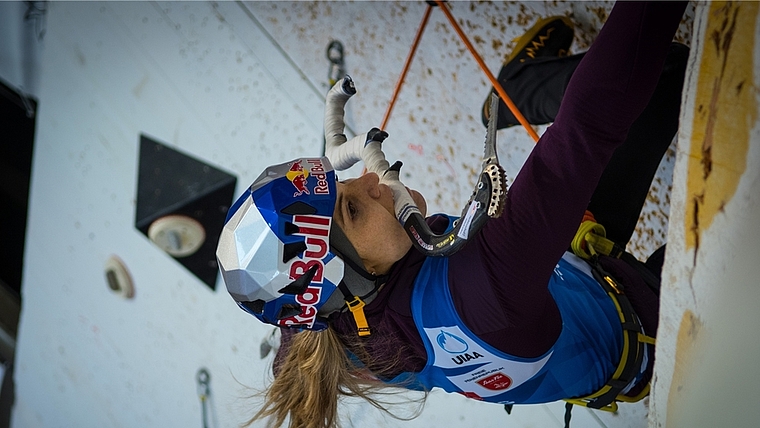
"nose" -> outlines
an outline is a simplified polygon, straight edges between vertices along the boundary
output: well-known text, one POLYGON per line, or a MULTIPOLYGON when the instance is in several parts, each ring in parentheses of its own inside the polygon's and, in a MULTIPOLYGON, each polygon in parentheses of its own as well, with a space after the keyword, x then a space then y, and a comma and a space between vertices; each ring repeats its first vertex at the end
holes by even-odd
POLYGON ((379 185, 379 178, 377 174, 372 172, 368 172, 360 177, 356 181, 367 194, 374 199, 378 199, 381 195, 379 185))

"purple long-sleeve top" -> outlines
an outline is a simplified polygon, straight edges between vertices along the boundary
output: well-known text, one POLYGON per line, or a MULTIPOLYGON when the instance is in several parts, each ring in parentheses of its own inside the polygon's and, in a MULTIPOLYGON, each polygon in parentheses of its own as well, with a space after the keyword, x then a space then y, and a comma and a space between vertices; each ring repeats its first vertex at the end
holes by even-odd
MULTIPOLYGON (((448 280, 455 307, 468 328, 486 342, 503 352, 522 357, 537 357, 549 350, 561 332, 562 320, 556 304, 548 289, 549 280, 554 268, 574 237, 598 180, 615 149, 625 140, 628 129, 644 108, 656 86, 667 51, 685 7, 685 3, 643 3, 619 2, 614 8, 596 40, 576 70, 568 86, 554 124, 547 129, 510 187, 503 216, 488 222, 480 233, 449 260, 448 280)), ((425 257, 412 248, 391 270, 389 280, 365 310, 373 334, 362 342, 366 351, 379 360, 402 358, 394 372, 420 371, 426 363, 426 352, 412 317, 410 301, 415 278, 425 257)), ((636 272, 623 262, 609 258, 604 260, 605 267, 622 282, 648 334, 654 335, 657 325, 658 301, 636 272)), ((350 313, 343 313, 331 325, 341 335, 355 342, 356 328, 350 313)), ((446 227, 444 218, 430 218, 433 229, 446 227)))

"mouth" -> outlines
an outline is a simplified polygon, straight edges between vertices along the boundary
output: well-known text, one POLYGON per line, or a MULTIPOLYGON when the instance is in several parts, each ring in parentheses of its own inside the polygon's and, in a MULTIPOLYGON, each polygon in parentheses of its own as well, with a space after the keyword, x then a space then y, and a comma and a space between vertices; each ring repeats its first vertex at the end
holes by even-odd
MULTIPOLYGON (((384 187, 386 190, 387 188, 387 192, 391 197, 395 204, 395 199, 393 191, 390 187, 385 184, 382 183, 378 186, 384 187)), ((414 191, 408 187, 404 186, 408 194, 413 197, 414 195, 414 191)))
MULTIPOLYGON (((395 214, 395 196, 392 189, 386 184, 380 182, 379 187, 382 189, 381 194, 386 192, 389 194, 392 208, 388 210, 395 214)), ((403 186, 416 205, 418 204, 417 198, 414 196, 420 193, 412 189, 407 186, 403 186)), ((424 207, 418 206, 421 210, 424 207)))

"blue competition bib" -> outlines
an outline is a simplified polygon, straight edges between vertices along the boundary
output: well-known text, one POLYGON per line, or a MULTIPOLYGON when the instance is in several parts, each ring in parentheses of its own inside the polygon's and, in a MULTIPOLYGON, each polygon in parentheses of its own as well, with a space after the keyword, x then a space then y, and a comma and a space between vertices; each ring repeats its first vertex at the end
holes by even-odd
POLYGON ((589 394, 601 388, 614 372, 622 352, 622 330, 617 312, 611 299, 591 275, 587 264, 572 254, 566 253, 557 266, 549 284, 549 290, 558 305, 563 322, 561 334, 550 350, 538 358, 523 358, 503 353, 476 337, 463 323, 454 308, 447 281, 448 262, 446 258, 427 258, 416 280, 412 301, 413 316, 426 348, 428 359, 426 367, 420 372, 411 376, 421 388, 439 387, 449 392, 455 392, 480 400, 506 404, 517 403, 526 404, 550 402, 589 394))

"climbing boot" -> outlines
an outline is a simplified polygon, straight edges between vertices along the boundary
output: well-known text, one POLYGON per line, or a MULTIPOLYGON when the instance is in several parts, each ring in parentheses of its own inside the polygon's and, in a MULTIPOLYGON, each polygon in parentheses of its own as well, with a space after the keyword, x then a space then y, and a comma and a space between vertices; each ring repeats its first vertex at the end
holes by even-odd
POLYGON ((522 36, 516 39, 517 44, 508 58, 506 63, 514 61, 524 62, 529 59, 533 59, 543 57, 558 57, 567 56, 569 48, 572 43, 574 36, 574 27, 571 20, 564 16, 554 16, 539 20, 522 36))
MULTIPOLYGON (((554 16, 539 20, 523 35, 516 40, 517 44, 507 59, 500 72, 498 80, 502 87, 507 91, 506 85, 510 72, 514 65, 524 63, 533 59, 559 57, 566 57, 574 37, 574 26, 569 18, 562 16, 554 16)), ((512 114, 502 102, 499 108, 499 119, 497 125, 499 129, 519 124, 512 114)), ((482 122, 487 125, 490 114, 488 98, 482 108, 482 122)), ((518 100, 512 99, 515 103, 519 105, 518 100)))

